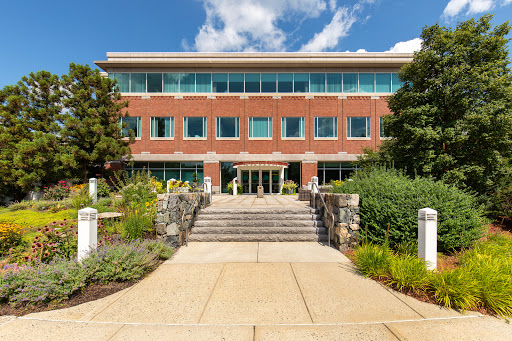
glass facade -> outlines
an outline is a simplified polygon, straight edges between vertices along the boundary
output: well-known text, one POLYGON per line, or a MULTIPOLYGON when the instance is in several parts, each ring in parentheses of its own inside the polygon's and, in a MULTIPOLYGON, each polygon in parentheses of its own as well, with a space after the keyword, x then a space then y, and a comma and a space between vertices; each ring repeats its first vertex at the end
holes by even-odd
POLYGON ((315 138, 337 138, 338 136, 337 121, 338 123, 337 117, 315 117, 314 124, 315 138))
POLYGON ((370 121, 370 117, 347 117, 347 137, 352 138, 371 138, 370 121))
POLYGON ((217 117, 216 122, 216 138, 240 138, 239 129, 239 117, 217 117))
POLYGON ((272 117, 249 117, 249 138, 272 138, 272 117))
POLYGON ((174 138, 174 117, 151 117, 151 138, 174 138))
POLYGON ((281 123, 282 133, 282 138, 302 138, 305 136, 304 117, 282 117, 281 123))
POLYGON ((183 134, 184 138, 207 138, 207 117, 184 117, 183 134))
POLYGON ((396 73, 244 73, 110 73, 109 77, 117 80, 120 92, 143 93, 258 93, 386 93, 396 92, 402 85, 398 78, 396 73))
POLYGON ((160 181, 173 179, 177 180, 193 182, 194 177, 194 173, 197 173, 197 177, 201 183, 203 180, 203 162, 134 162, 132 167, 127 166, 126 169, 133 171, 131 172, 144 171, 142 170, 151 172, 151 175, 155 177, 160 181))
POLYGON ((319 179, 319 184, 329 184, 331 180, 343 180, 349 177, 352 172, 357 170, 357 164, 353 164, 348 162, 318 162, 318 171, 317 175, 319 179))
POLYGON ((385 133, 383 119, 383 117, 380 117, 379 120, 379 125, 380 137, 383 138, 387 138, 391 137, 389 135, 385 133))
POLYGON ((141 117, 124 117, 120 119, 120 125, 122 129, 122 135, 126 137, 127 137, 131 134, 128 132, 132 131, 134 135, 134 137, 138 138, 141 137, 141 117))

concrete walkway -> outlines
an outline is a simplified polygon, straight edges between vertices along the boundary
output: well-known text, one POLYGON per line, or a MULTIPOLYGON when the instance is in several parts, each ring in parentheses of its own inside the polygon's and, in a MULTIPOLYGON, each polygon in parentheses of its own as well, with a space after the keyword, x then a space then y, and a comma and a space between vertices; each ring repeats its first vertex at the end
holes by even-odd
POLYGON ((424 303, 387 289, 376 282, 358 275, 349 260, 334 249, 315 243, 190 243, 188 247, 182 247, 175 256, 138 284, 108 297, 67 309, 31 314, 21 318, 6 317, 0 318, 0 340, 6 340, 264 340, 507 340, 512 334, 512 326, 497 319, 469 312, 465 314, 424 303))
POLYGON ((308 201, 298 201, 298 195, 264 195, 263 198, 259 198, 255 195, 239 195, 237 196, 224 194, 226 195, 216 195, 212 196, 212 207, 219 208, 281 208, 308 207, 309 203, 308 201))

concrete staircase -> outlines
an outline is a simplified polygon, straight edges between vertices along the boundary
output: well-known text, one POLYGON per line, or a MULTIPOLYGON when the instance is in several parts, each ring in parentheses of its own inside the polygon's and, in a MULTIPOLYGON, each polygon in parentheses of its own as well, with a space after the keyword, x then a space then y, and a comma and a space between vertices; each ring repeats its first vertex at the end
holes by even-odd
POLYGON ((314 210, 310 208, 266 208, 260 209, 250 208, 244 209, 216 208, 211 206, 200 211, 189 237, 189 241, 202 242, 254 242, 259 241, 274 242, 295 241, 327 241, 327 231, 324 227, 321 216, 314 210))

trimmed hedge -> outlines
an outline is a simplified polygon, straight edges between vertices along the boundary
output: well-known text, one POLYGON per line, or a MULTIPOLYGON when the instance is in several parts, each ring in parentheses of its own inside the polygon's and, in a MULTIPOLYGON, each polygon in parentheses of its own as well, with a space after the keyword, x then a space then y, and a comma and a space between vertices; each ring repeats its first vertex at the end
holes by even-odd
POLYGON ((390 245, 417 240, 418 210, 427 207, 438 210, 438 250, 443 251, 468 247, 484 233, 483 227, 486 222, 484 218, 484 207, 478 203, 476 197, 450 185, 428 178, 419 177, 412 179, 393 169, 372 169, 367 171, 360 171, 353 174, 352 181, 346 181, 339 184, 333 184, 333 193, 356 193, 360 195, 361 231, 363 235, 366 227, 368 231, 368 240, 380 244, 385 242, 387 224, 390 223, 389 240, 390 245))

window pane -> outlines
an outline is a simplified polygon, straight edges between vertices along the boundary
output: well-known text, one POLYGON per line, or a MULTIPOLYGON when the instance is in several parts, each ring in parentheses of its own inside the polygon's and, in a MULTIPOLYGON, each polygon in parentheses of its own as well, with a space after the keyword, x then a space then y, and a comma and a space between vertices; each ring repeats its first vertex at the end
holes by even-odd
POLYGON ((260 91, 260 74, 256 73, 257 74, 251 74, 247 73, 249 74, 245 74, 245 92, 248 93, 259 93, 260 91))
POLYGON ((130 74, 128 73, 116 73, 111 75, 117 80, 120 93, 121 92, 129 92, 129 84, 130 74))
POLYGON ((140 117, 123 117, 121 120, 123 128, 122 129, 122 135, 125 136, 129 136, 129 131, 132 130, 135 135, 135 137, 140 137, 140 117))
POLYGON ((211 91, 211 74, 203 74, 199 73, 197 74, 196 75, 196 93, 210 93, 211 91))
POLYGON ((147 81, 148 93, 161 93, 162 91, 162 74, 160 73, 148 73, 147 76, 147 81))
POLYGON ((226 74, 212 74, 212 92, 217 93, 223 93, 227 92, 227 85, 228 75, 226 74))
POLYGON ((217 117, 217 137, 238 138, 239 136, 239 118, 235 117, 217 117))
POLYGON ((229 76, 229 92, 239 93, 243 93, 244 91, 244 74, 238 74, 230 73, 229 76))
POLYGON ((323 73, 314 73, 310 74, 310 92, 314 93, 315 92, 322 93, 320 92, 325 92, 325 74, 323 73))
POLYGON ((264 93, 275 93, 276 91, 276 74, 261 74, 261 92, 264 93))
POLYGON ((309 92, 309 74, 305 73, 305 74, 296 73, 295 75, 294 73, 294 92, 297 93, 302 93, 309 92))
POLYGON ((164 85, 164 89, 163 89, 165 93, 178 93, 179 91, 179 73, 166 73, 164 74, 163 75, 164 85))
POLYGON ((181 168, 191 168, 195 169, 197 165, 197 162, 182 162, 181 164, 181 168))
POLYGON ((315 120, 315 137, 337 137, 337 118, 335 117, 316 117, 315 120))
POLYGON ((293 91, 293 74, 291 73, 281 73, 283 74, 278 74, 278 92, 285 92, 292 93, 293 91))
POLYGON ((197 172, 194 170, 182 170, 181 173, 181 181, 189 181, 190 183, 194 181, 193 173, 197 172))
POLYGON ((370 137, 370 117, 347 117, 347 133, 348 137, 370 137))
POLYGON ((384 130, 383 116, 379 118, 379 123, 380 137, 384 138, 386 137, 390 137, 384 130))
POLYGON ((171 170, 167 169, 165 171, 165 180, 167 181, 171 179, 179 180, 180 178, 180 171, 179 169, 175 170, 171 170))
POLYGON ((151 137, 174 137, 174 118, 168 117, 151 117, 151 137))
POLYGON ((327 76, 327 92, 332 93, 341 93, 342 91, 342 74, 340 73, 328 73, 327 76))
POLYGON ((264 117, 251 117, 249 121, 249 137, 258 137, 265 138, 272 137, 272 118, 264 117))
POLYGON ((398 75, 395 73, 393 73, 392 76, 392 92, 396 92, 402 85, 402 82, 398 79, 398 75))
POLYGON ((194 138, 195 137, 197 138, 206 137, 206 118, 204 117, 185 117, 184 120, 184 137, 190 137, 194 138))
POLYGON ((151 176, 153 176, 158 180, 156 181, 160 181, 164 180, 164 170, 155 170, 151 169, 151 176))
POLYGON ((282 120, 282 137, 304 137, 304 118, 302 117, 283 117, 282 120))
POLYGON ((362 93, 373 93, 374 91, 374 74, 372 73, 360 73, 359 76, 359 92, 362 93))
POLYGON ((169 162, 165 163, 165 165, 166 170, 167 169, 172 168, 178 168, 179 170, 180 166, 180 163, 178 162, 169 162))
POLYGON ((132 73, 131 76, 131 92, 134 93, 145 93, 146 91, 146 74, 144 73, 132 73))
POLYGON ((325 170, 325 175, 324 182, 328 184, 332 180, 339 180, 340 178, 340 171, 338 170, 325 170))
POLYGON ((381 93, 390 93, 391 91, 391 74, 387 73, 377 73, 376 76, 376 92, 381 93))
POLYGON ((353 93, 358 92, 358 74, 356 73, 344 73, 343 76, 343 92, 346 93, 353 93))
POLYGON ((195 91, 195 73, 180 73, 180 92, 185 93, 194 93, 195 91))

